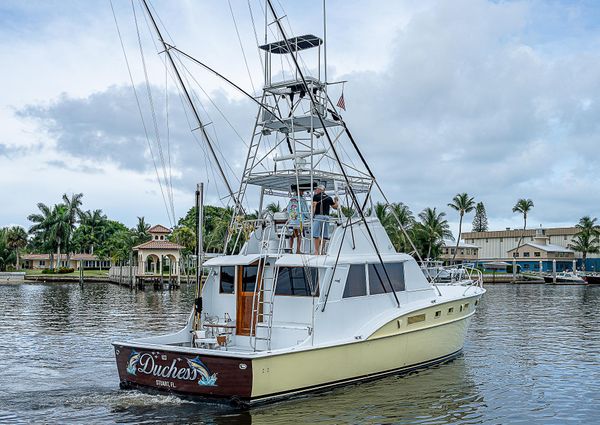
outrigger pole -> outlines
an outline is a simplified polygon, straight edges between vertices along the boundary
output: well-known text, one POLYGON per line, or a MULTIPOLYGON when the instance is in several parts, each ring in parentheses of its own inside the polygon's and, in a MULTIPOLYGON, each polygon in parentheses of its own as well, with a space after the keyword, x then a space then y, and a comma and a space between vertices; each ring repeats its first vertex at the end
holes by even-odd
MULTIPOLYGON (((292 60, 305 88, 311 100, 311 104, 315 107, 316 113, 328 142, 342 173, 354 205, 356 205, 357 209, 364 224, 368 235, 374 247, 376 254, 385 274, 398 307, 400 307, 400 302, 395 292, 389 275, 377 246, 375 239, 368 224, 361 206, 351 185, 340 157, 335 148, 332 138, 328 131, 320 111, 316 107, 317 103, 314 96, 307 83, 303 72, 291 48, 284 29, 274 8, 271 0, 267 0, 268 5, 277 26, 292 60)), ((379 276, 377 269, 375 268, 376 274, 379 276)), ((383 284, 381 277, 379 281, 383 284)))
POLYGON ((164 48, 164 52, 167 56, 188 103, 193 113, 198 125, 197 129, 200 131, 218 169, 220 175, 231 197, 237 206, 238 202, 231 187, 214 149, 213 144, 208 135, 195 105, 185 85, 178 69, 170 52, 171 47, 165 42, 155 19, 146 0, 142 0, 147 13, 151 21, 159 39, 164 48))
POLYGON ((201 274, 204 254, 203 247, 203 201, 203 183, 199 183, 197 186, 195 195, 196 219, 196 233, 197 231, 196 248, 195 252, 196 254, 196 293, 194 309, 194 321, 195 329, 200 322, 202 310, 202 284, 201 280, 202 272, 201 274))

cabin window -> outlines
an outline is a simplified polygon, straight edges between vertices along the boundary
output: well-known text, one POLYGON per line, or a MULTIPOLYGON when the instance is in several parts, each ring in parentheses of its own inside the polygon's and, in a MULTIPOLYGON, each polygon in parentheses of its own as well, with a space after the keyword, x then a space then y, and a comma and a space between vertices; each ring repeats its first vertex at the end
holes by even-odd
POLYGON ((448 314, 453 314, 454 310, 454 309, 455 308, 451 307, 449 308, 448 309, 448 314))
POLYGON ((436 311, 435 314, 435 318, 440 318, 441 316, 441 311, 436 311))
POLYGON ((299 296, 305 296, 318 295, 318 269, 311 267, 280 267, 277 278, 276 295, 299 296))
POLYGON ((421 315, 412 316, 408 317, 407 324, 408 322, 408 325, 425 321, 426 319, 426 315, 424 314, 419 314, 421 315))
POLYGON ((235 280, 235 266, 225 266, 220 268, 220 293, 230 294, 234 294, 235 280))
POLYGON ((387 277, 388 275, 395 292, 405 290, 405 286, 403 268, 403 263, 385 263, 385 269, 387 272, 387 276, 380 262, 378 264, 368 264, 369 272, 369 292, 371 295, 380 294, 386 292, 391 292, 390 283, 387 277))
POLYGON ((254 265, 252 266, 243 266, 242 269, 242 278, 241 276, 242 282, 241 281, 242 288, 242 292, 254 292, 257 281, 258 271, 258 265, 254 265))
POLYGON ((355 264, 350 266, 346 283, 343 294, 343 298, 347 298, 354 297, 363 296, 367 295, 366 286, 366 277, 365 266, 361 264, 355 264))

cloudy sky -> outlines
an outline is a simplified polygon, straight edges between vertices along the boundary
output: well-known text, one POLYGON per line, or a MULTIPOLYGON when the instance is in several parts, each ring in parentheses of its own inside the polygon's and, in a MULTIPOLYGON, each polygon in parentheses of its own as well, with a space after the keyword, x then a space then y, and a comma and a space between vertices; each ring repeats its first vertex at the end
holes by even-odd
MULTIPOLYGON (((456 216, 445 206, 457 192, 467 192, 486 205, 491 229, 518 226, 521 218, 510 212, 517 198, 528 197, 536 203, 529 220, 532 227, 574 224, 582 215, 600 216, 600 159, 598 138, 600 123, 600 4, 594 1, 552 1, 416 0, 370 1, 328 0, 329 80, 348 80, 344 94, 347 106, 345 117, 390 199, 407 203, 416 214, 428 205, 446 211, 455 228, 456 216)), ((167 186, 157 184, 157 173, 171 182, 174 214, 181 217, 193 201, 194 182, 208 180, 208 200, 219 204, 223 191, 206 159, 205 147, 193 137, 178 95, 155 49, 137 0, 135 17, 129 0, 112 0, 150 138, 157 132, 161 137, 162 157, 157 144, 148 145, 117 32, 109 0, 0 1, 0 46, 3 56, 0 78, 0 226, 18 224, 28 227, 27 215, 35 211, 37 202, 57 203, 63 193, 83 192, 85 209, 102 209, 106 214, 131 226, 142 214, 149 222, 170 224, 167 186), (158 124, 155 132, 135 25, 136 17, 146 61, 146 70, 158 124)), ((262 79, 252 24, 252 16, 262 37, 262 1, 249 0, 214 1, 152 1, 174 44, 232 78, 248 91, 258 93, 262 79), (245 61, 236 32, 236 25, 246 57, 245 61)), ((197 79, 199 96, 222 155, 228 158, 232 176, 239 171, 256 112, 255 106, 230 88, 188 62, 190 72, 197 79)), ((281 1, 291 32, 321 34, 321 0, 281 1)))

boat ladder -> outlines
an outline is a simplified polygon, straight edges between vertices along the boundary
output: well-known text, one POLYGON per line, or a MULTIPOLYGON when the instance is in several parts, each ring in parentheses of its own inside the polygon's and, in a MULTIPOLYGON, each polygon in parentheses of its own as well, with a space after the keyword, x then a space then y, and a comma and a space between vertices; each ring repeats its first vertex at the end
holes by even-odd
POLYGON ((267 260, 269 255, 270 239, 273 232, 273 224, 269 226, 267 231, 263 230, 263 234, 261 240, 261 255, 258 268, 257 281, 253 298, 250 334, 250 343, 254 351, 257 351, 257 345, 258 341, 264 341, 266 346, 266 350, 270 350, 271 346, 274 298, 277 280, 279 272, 279 268, 275 263, 285 250, 285 233, 287 228, 287 224, 280 229, 277 251, 273 262, 272 273, 267 276, 267 260), (258 328, 264 329, 265 335, 258 335, 258 328))

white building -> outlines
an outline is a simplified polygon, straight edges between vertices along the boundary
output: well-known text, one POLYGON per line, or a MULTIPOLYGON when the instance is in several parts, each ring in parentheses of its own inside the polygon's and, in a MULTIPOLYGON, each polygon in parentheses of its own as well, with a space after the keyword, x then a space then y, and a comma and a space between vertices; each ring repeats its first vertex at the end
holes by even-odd
MULTIPOLYGON (((547 262, 555 259, 560 263, 558 269, 572 269, 572 259, 578 259, 578 267, 581 267, 581 253, 572 251, 569 246, 579 230, 575 227, 564 227, 566 228, 530 229, 525 230, 519 229, 507 229, 502 231, 468 232, 463 233, 464 241, 479 247, 479 261, 503 261, 512 262, 514 258, 524 269, 539 270, 538 259, 546 260, 542 269, 547 270, 549 266, 547 262), (524 235, 521 244, 532 246, 543 239, 545 245, 561 247, 550 251, 557 255, 542 253, 542 250, 532 251, 531 258, 524 256, 519 249, 519 257, 514 257, 521 235, 524 235), (540 257, 535 257, 537 251, 540 257)), ((586 269, 590 270, 595 269, 600 271, 600 255, 588 254, 586 269)))

